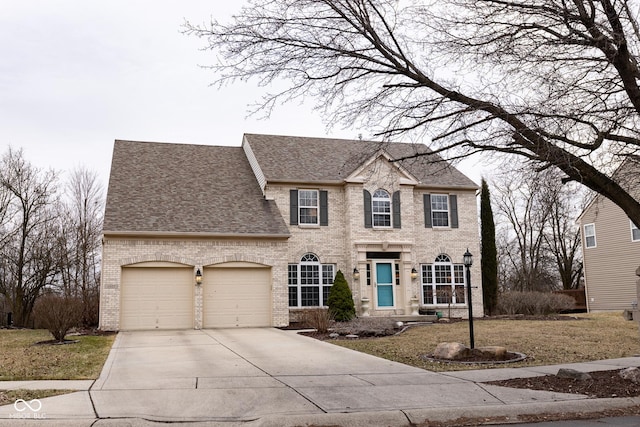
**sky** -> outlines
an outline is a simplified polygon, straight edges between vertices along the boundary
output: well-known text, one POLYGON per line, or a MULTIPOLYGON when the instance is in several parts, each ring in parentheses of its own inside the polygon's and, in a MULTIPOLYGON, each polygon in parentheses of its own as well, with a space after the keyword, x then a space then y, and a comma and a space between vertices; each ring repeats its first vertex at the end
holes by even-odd
MULTIPOLYGON (((200 0, 14 0, 0 2, 0 154, 10 148, 23 150, 25 158, 36 167, 60 171, 62 180, 67 172, 81 166, 96 172, 103 186, 107 186, 113 144, 115 139, 180 143, 240 146, 243 133, 258 133, 317 137, 358 138, 359 131, 351 129, 327 129, 320 115, 307 105, 291 104, 277 108, 269 119, 248 116, 249 105, 260 100, 261 89, 253 82, 240 82, 221 88, 211 84, 215 79, 213 71, 202 67, 214 63, 214 53, 203 50, 204 40, 181 34, 182 25, 186 19, 195 24, 206 22, 212 17, 224 21, 240 10, 242 1, 200 0)), ((478 183, 481 171, 475 160, 468 160, 457 167, 478 183)))

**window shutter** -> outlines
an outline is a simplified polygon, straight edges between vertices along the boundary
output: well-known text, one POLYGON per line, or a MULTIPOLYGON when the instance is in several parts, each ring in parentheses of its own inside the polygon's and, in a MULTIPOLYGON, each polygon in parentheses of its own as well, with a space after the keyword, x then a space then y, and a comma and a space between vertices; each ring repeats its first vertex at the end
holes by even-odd
POLYGON ((450 214, 451 224, 451 228, 458 228, 459 226, 458 216, 457 201, 457 195, 449 195, 450 214))
POLYGON ((424 206, 424 213, 425 227, 428 228, 432 228, 431 202, 431 199, 430 194, 426 194, 423 196, 424 206))
POLYGON ((290 225, 298 225, 298 190, 290 190, 290 225))
POLYGON ((401 227, 401 208, 400 195, 400 191, 393 192, 392 200, 393 208, 392 206, 393 216, 393 228, 400 229, 401 227))
POLYGON ((328 226, 328 192, 326 191, 321 190, 320 192, 319 190, 320 200, 320 226, 328 226))
POLYGON ((372 206, 371 193, 366 190, 363 190, 364 198, 364 220, 365 228, 372 228, 372 206))

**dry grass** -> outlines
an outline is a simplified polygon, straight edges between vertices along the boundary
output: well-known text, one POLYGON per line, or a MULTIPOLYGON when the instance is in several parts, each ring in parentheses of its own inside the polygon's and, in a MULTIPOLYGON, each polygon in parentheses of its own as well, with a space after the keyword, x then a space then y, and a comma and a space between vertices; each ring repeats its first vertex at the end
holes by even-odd
POLYGON ((0 334, 0 380, 76 379, 94 379, 98 377, 112 345, 115 335, 100 336, 89 336, 67 337, 79 340, 79 343, 60 345, 36 345, 35 343, 52 339, 47 330, 13 330, 1 329, 0 334))
MULTIPOLYGON (((580 362, 633 356, 640 353, 640 340, 638 323, 624 320, 621 313, 576 314, 579 320, 558 321, 548 320, 474 320, 475 346, 497 345, 506 347, 510 351, 522 352, 529 356, 526 361, 507 365, 514 367, 580 362)), ((410 328, 401 335, 368 339, 329 341, 335 344, 395 361, 434 371, 460 370, 496 367, 496 365, 468 365, 442 364, 425 361, 419 356, 433 352, 438 343, 455 341, 468 344, 469 340, 468 321, 456 323, 427 325, 410 328)))
POLYGON ((74 390, 57 390, 53 389, 35 390, 18 389, 14 390, 0 390, 0 406, 14 403, 17 399, 21 399, 28 401, 35 399, 40 399, 74 392, 74 390))

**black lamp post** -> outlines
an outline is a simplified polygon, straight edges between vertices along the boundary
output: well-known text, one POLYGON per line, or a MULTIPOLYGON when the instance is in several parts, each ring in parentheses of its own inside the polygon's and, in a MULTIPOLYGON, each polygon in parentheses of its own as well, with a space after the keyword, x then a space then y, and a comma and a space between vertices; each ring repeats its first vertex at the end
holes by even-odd
POLYGON ((473 319, 472 298, 471 279, 470 268, 473 263, 473 257, 467 247, 467 250, 463 256, 463 262, 466 269, 467 295, 468 312, 469 320, 470 344, 470 348, 474 350, 474 338, 473 319))

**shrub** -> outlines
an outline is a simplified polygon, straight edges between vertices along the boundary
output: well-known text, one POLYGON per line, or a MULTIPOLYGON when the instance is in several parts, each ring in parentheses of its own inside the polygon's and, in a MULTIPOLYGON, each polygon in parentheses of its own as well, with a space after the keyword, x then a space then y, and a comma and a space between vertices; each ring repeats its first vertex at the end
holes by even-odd
POLYGON ((47 329, 53 335, 54 339, 60 342, 64 341, 66 334, 74 327, 79 325, 82 319, 83 311, 83 305, 80 299, 77 298, 65 297, 53 294, 46 294, 39 298, 34 308, 35 327, 47 329))
POLYGON ((334 282, 330 290, 327 304, 331 315, 337 322, 348 321, 355 317, 355 306, 352 294, 347 282, 342 272, 339 270, 336 275, 334 282))
POLYGON ((528 315, 547 315, 573 309, 575 306, 575 300, 570 296, 558 294, 542 292, 529 292, 510 291, 500 293, 498 298, 497 313, 509 315, 519 314, 528 315))
POLYGON ((322 308, 314 308, 312 309, 307 309, 303 312, 302 317, 302 324, 306 327, 316 329, 317 332, 322 334, 327 333, 329 328, 333 321, 332 317, 328 309, 322 308))

